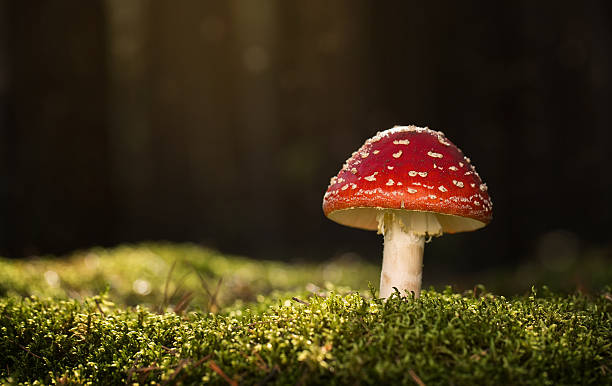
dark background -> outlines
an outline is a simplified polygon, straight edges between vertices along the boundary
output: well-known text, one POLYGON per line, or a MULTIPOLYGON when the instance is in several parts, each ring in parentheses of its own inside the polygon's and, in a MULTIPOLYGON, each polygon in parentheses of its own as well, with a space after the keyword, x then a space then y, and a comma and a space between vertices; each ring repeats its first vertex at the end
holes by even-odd
POLYGON ((538 1, 490 2, 226 1, 38 1, 0 0, 0 255, 12 257, 65 252, 90 246, 149 240, 194 241, 223 251, 261 258, 322 261, 349 252, 379 262, 383 240, 374 233, 339 226, 322 216, 321 201, 329 180, 367 137, 396 124, 415 124, 441 130, 473 160, 494 201, 494 221, 481 231, 435 239, 426 249, 426 273, 470 272, 537 261, 549 267, 574 261, 594 252, 610 259, 612 176, 611 138, 612 120, 612 3, 605 1, 577 2, 538 1))

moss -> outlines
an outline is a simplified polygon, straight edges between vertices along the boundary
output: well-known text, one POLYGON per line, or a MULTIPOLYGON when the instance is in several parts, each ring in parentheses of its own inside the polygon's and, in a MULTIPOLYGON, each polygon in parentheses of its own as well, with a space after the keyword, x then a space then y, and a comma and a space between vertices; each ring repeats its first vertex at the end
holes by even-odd
POLYGON ((346 286, 364 289, 369 281, 376 282, 379 268, 355 258, 340 258, 321 264, 303 264, 295 265, 272 261, 258 261, 242 257, 223 255, 215 251, 189 244, 149 243, 137 245, 126 245, 110 249, 97 248, 76 253, 65 258, 43 257, 17 261, 0 258, 0 296, 14 295, 80 299, 98 294, 108 288, 110 297, 120 306, 142 306, 172 310, 185 296, 189 296, 189 305, 195 308, 214 311, 238 301, 254 301, 260 296, 269 294, 273 291, 292 291, 304 288, 310 284, 309 288, 324 287, 332 282, 337 286, 346 286))
MULTIPOLYGON (((449 288, 442 291, 426 290, 418 300, 394 297, 386 302, 376 299, 371 291, 353 292, 349 286, 341 287, 307 284, 324 282, 325 270, 312 266, 299 267, 270 262, 261 264, 245 259, 225 257, 192 246, 152 245, 94 252, 102 259, 94 269, 82 266, 89 251, 66 260, 44 259, 29 263, 2 261, 1 274, 4 294, 0 299, 0 383, 126 384, 131 383, 197 384, 201 383, 280 384, 440 384, 612 384, 612 288, 606 287, 599 295, 559 295, 543 289, 509 299, 480 290, 458 293, 449 288), (135 294, 132 282, 141 278, 143 270, 150 269, 151 294, 135 294), (217 284, 219 276, 224 278, 218 292, 222 299, 214 302, 202 286, 217 284), (150 253, 157 255, 166 265, 158 271, 150 264, 150 253), (183 287, 172 302, 165 287, 174 288, 183 287), (109 283, 108 291, 99 295, 86 295, 109 283), (257 270, 264 280, 247 270, 257 270), (188 273, 192 283, 180 278, 188 273), (249 290, 236 294, 240 287, 249 290), (47 273, 51 269, 58 277, 47 273)), ((342 278, 343 283, 357 288, 367 275, 365 265, 354 269, 352 276, 342 278)))
POLYGON ((612 343, 611 313, 612 303, 607 295, 591 298, 578 295, 559 297, 551 294, 508 299, 487 294, 477 297, 448 292, 425 291, 419 300, 393 298, 385 303, 359 294, 312 296, 306 300, 266 299, 267 307, 254 311, 247 307, 224 314, 190 313, 182 316, 172 313, 156 314, 142 308, 118 309, 105 297, 93 297, 84 301, 29 298, 6 298, 0 301, 0 356, 4 362, 0 372, 3 382, 108 383, 180 381, 186 383, 211 382, 226 383, 225 377, 246 384, 267 380, 280 383, 411 383, 418 377, 427 384, 552 384, 611 383, 612 343))

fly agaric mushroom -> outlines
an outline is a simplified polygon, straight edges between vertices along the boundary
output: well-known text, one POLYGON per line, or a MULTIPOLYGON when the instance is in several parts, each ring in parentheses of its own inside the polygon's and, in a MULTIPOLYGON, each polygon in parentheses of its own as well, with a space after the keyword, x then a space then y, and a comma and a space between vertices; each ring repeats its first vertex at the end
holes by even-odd
POLYGON ((440 132, 414 126, 397 126, 381 132, 366 141, 364 145, 347 160, 337 176, 333 177, 323 199, 323 211, 326 216, 339 224, 369 230, 375 230, 384 235, 383 265, 381 273, 380 296, 385 299, 392 294, 394 287, 403 292, 413 292, 416 298, 420 295, 425 237, 475 230, 485 226, 492 220, 492 203, 485 185, 468 158, 440 132))

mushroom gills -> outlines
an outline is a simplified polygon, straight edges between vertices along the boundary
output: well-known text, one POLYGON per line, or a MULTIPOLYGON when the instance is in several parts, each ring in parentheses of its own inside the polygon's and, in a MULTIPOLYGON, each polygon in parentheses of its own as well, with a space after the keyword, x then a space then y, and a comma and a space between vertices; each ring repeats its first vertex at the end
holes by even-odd
POLYGON ((369 230, 375 230, 380 229, 378 217, 382 213, 393 213, 400 218, 405 225, 414 225, 416 231, 421 230, 431 236, 437 236, 443 233, 453 233, 476 230, 485 226, 486 224, 480 221, 470 218, 453 215, 425 211, 402 209, 388 209, 373 207, 354 207, 333 211, 327 216, 332 220, 342 225, 369 230), (434 229, 437 222, 441 227, 441 231, 434 229), (431 228, 431 232, 426 231, 431 228))
POLYGON ((430 212, 408 211, 386 210, 380 210, 377 216, 378 230, 378 234, 384 234, 392 222, 397 222, 401 231, 419 236, 441 236, 443 233, 443 228, 438 219, 437 215, 430 212))

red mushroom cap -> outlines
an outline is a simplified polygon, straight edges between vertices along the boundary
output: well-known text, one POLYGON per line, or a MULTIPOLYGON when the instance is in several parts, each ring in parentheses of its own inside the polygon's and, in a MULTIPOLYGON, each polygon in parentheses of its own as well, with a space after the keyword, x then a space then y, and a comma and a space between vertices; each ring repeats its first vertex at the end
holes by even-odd
POLYGON ((336 177, 332 178, 323 201, 323 212, 332 220, 344 225, 371 230, 377 229, 376 216, 380 209, 391 209, 435 213, 444 231, 451 233, 474 230, 486 226, 492 220, 492 203, 485 185, 468 158, 440 132, 414 126, 398 126, 381 132, 366 141, 363 146, 348 159, 336 177))

